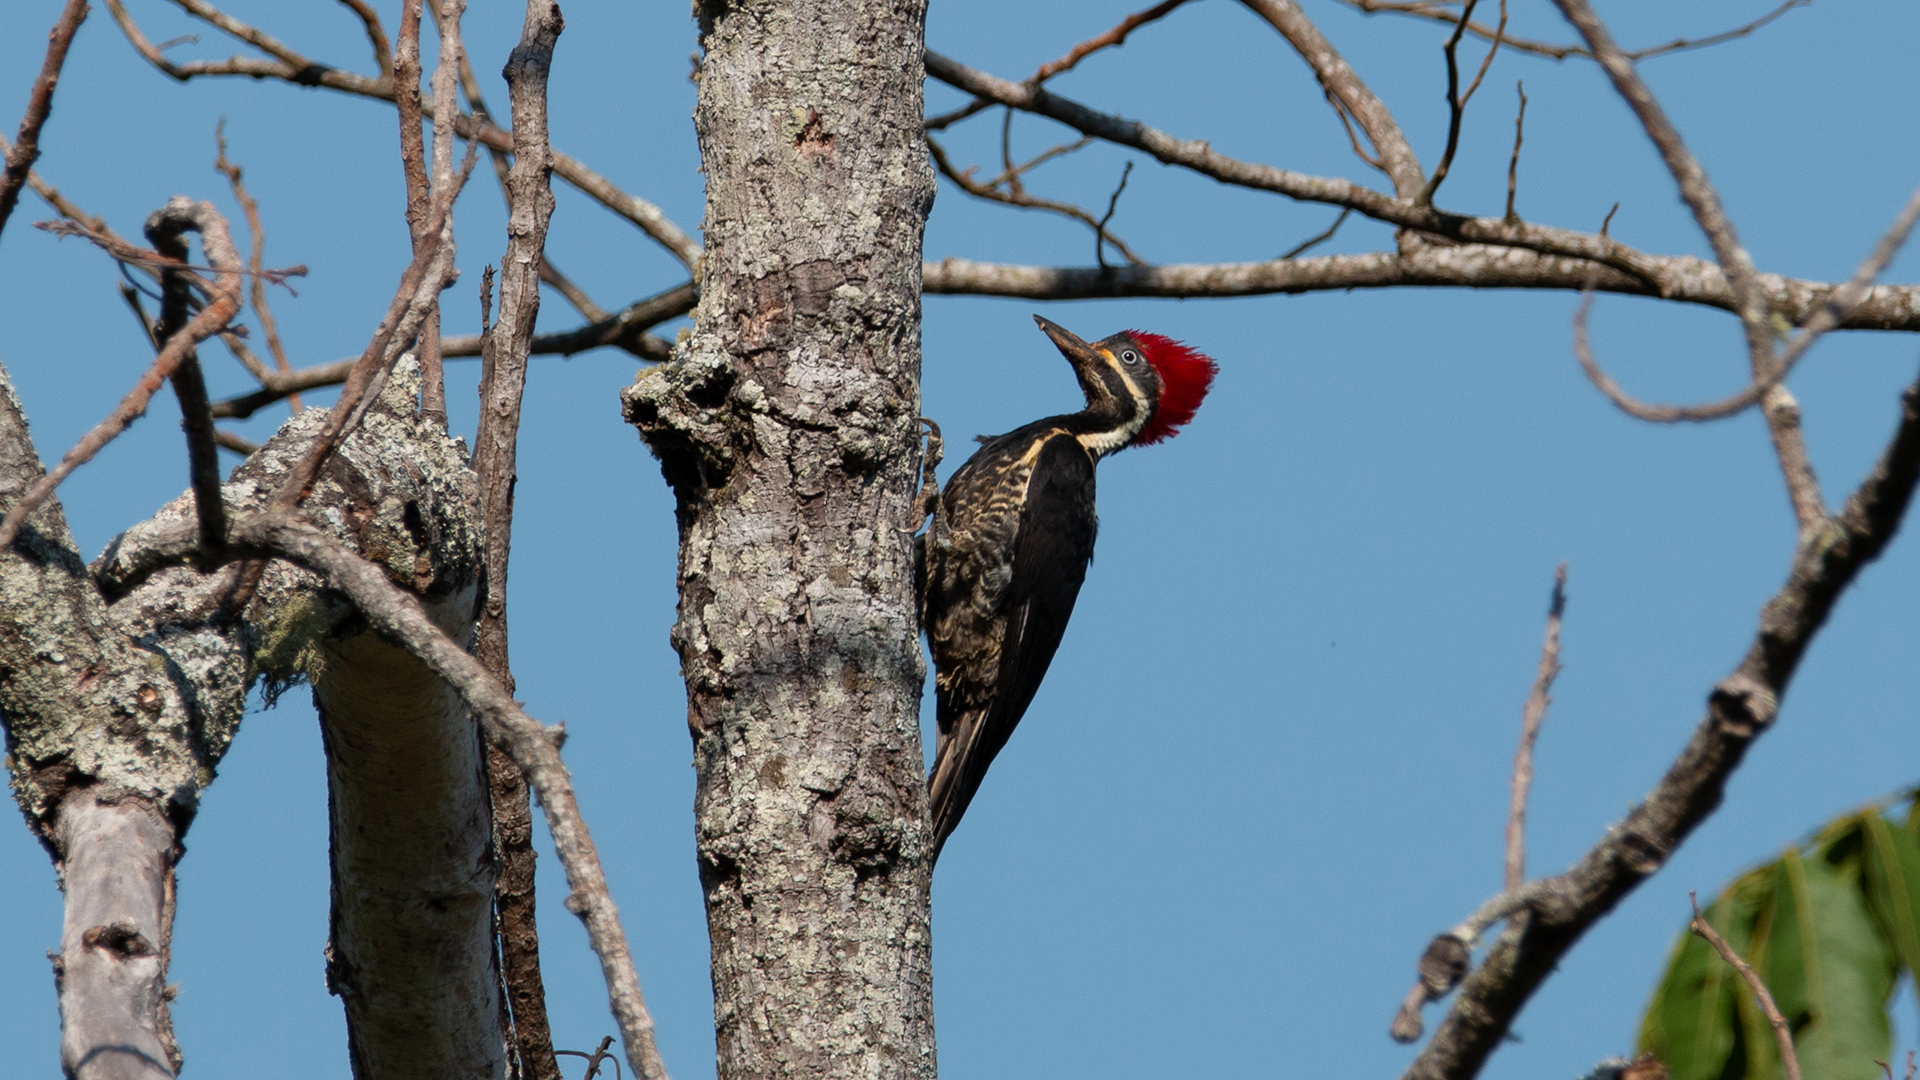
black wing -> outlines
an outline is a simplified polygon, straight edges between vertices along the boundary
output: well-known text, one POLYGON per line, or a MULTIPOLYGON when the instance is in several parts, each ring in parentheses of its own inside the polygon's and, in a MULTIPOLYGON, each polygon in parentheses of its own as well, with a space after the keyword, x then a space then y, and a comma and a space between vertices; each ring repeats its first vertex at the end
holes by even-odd
POLYGON ((1036 694, 1061 641, 1091 560, 1097 527, 1094 510, 1095 482, 1094 461, 1074 437, 1064 432, 1046 441, 1036 461, 1022 509, 1011 577, 1002 608, 1004 631, 993 698, 983 711, 954 717, 942 699, 944 739, 942 759, 958 754, 957 762, 936 761, 934 789, 935 857, 970 802, 992 761, 1005 745, 1036 694))

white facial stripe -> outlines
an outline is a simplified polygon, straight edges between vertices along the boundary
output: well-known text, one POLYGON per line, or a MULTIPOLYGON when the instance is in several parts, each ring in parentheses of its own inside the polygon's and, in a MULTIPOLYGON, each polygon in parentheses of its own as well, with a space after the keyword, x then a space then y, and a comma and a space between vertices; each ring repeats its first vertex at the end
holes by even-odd
POLYGON ((1148 396, 1137 380, 1130 376, 1111 351, 1100 347, 1099 352, 1106 358, 1111 369, 1119 374, 1134 403, 1133 417, 1125 426, 1114 431, 1076 436, 1081 445, 1097 458, 1106 456, 1127 445, 1146 424, 1151 406, 1148 396))

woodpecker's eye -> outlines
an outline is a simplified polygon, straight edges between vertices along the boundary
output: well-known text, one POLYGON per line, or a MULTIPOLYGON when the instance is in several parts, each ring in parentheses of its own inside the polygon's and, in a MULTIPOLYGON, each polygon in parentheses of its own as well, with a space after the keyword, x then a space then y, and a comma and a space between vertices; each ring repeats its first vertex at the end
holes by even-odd
POLYGON ((1139 362, 1139 354, 1133 350, 1124 350, 1121 354, 1121 358, 1123 363, 1130 366, 1135 365, 1139 362))

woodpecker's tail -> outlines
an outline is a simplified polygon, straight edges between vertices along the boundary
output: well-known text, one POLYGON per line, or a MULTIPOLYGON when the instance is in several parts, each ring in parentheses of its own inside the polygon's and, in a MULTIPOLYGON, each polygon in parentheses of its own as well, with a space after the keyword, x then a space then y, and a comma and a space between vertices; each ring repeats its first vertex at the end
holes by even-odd
POLYGON ((944 844, 959 822, 979 787, 994 754, 982 741, 988 709, 966 711, 941 735, 930 780, 930 805, 933 828, 933 847, 929 865, 936 863, 944 844))

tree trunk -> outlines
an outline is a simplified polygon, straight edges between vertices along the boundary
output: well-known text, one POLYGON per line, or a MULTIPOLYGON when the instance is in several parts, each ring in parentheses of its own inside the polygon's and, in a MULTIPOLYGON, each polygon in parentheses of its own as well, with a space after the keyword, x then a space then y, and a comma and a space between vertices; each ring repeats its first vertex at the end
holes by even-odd
MULTIPOLYGON (((381 642, 314 574, 277 561, 269 563, 240 619, 224 615, 233 576, 176 566, 138 577, 143 544, 196 519, 190 493, 117 539, 89 574, 51 501, 33 516, 18 545, 0 555, 0 685, 16 797, 60 865, 67 903, 59 975, 63 1066, 77 1080, 160 1080, 178 1071, 165 982, 179 841, 241 718, 248 684, 260 674, 280 685, 309 675, 329 724, 329 748, 351 747, 347 769, 332 761, 336 906, 334 975, 352 969, 349 1028, 360 1076, 499 1076, 503 1061, 489 913, 492 878, 490 830, 477 727, 447 688, 399 649, 381 642), (410 1028, 365 1020, 366 1001, 385 1014, 395 997, 405 999, 410 1028), (364 857, 366 840, 399 831, 404 838, 380 858, 364 857)), ((426 600, 456 637, 471 627, 479 557, 472 484, 458 444, 414 415, 418 369, 404 360, 364 423, 337 451, 305 504, 309 514, 426 600)), ((291 421, 223 486, 226 506, 242 513, 262 505, 306 452, 327 414, 311 408, 291 421)), ((24 423, 0 369, 0 505, 40 475, 24 423)))
POLYGON ((678 497, 680 607, 673 640, 682 658, 697 771, 696 837, 711 943, 720 1078, 934 1076, 931 999, 926 798, 917 716, 924 673, 912 589, 910 508, 917 474, 921 236, 935 188, 921 132, 924 3, 842 0, 798 7, 770 0, 697 4, 704 55, 695 120, 707 181, 706 241, 695 333, 671 363, 647 372, 622 396, 678 497))

